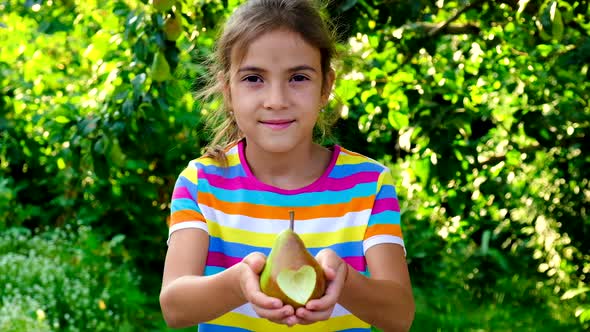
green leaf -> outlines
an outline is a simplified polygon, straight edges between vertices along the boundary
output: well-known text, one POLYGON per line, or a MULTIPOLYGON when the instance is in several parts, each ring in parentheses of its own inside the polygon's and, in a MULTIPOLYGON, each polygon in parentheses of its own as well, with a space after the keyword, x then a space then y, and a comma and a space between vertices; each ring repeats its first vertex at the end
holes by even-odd
POLYGON ((111 141, 111 143, 109 146, 109 160, 114 164, 118 166, 123 167, 125 164, 125 160, 126 158, 120 147, 118 140, 116 138, 111 141))
POLYGON ((422 184, 427 184, 428 180, 430 176, 430 160, 426 158, 422 158, 424 159, 420 159, 412 161, 412 168, 417 177, 419 178, 422 184))
POLYGON ((562 17, 559 9, 557 5, 558 5, 557 1, 553 1, 550 8, 550 17, 552 25, 552 37, 556 40, 561 40, 563 36, 564 27, 563 24, 562 17))
POLYGON ((590 321, 590 305, 584 305, 586 306, 582 306, 576 309, 576 313, 574 314, 579 317, 579 321, 583 323, 590 321))
POLYGON ((361 93, 361 101, 364 103, 366 103, 368 99, 377 93, 378 92, 374 89, 369 89, 371 90, 366 90, 361 93))
POLYGON ((542 57, 546 57, 553 52, 553 47, 550 45, 545 44, 541 44, 536 46, 537 50, 542 57))
POLYGON ((70 122, 71 120, 68 118, 62 115, 60 115, 55 118, 55 122, 62 124, 66 124, 70 122))
POLYGON ((391 78, 392 82, 397 82, 410 83, 414 81, 414 75, 408 72, 404 71, 401 71, 397 73, 391 78))
POLYGON ((488 253, 490 239, 491 235, 491 231, 489 230, 485 230, 482 235, 481 244, 481 254, 483 255, 487 255, 488 253))
POLYGON ((103 154, 107 151, 110 141, 109 143, 109 139, 107 136, 103 135, 95 142, 94 146, 93 151, 99 154, 103 154))
POLYGON ((337 88, 337 93, 339 97, 345 101, 348 101, 352 99, 358 95, 359 88, 358 87, 356 82, 352 80, 342 80, 337 88))
POLYGON ((93 169, 97 177, 101 179, 108 179, 109 177, 109 167, 106 159, 104 155, 96 151, 96 149, 92 149, 91 153, 92 157, 93 165, 93 169))
POLYGON ((408 126, 409 124, 409 117, 408 115, 396 110, 390 110, 388 113, 388 119, 390 124, 394 129, 399 130, 408 126))
POLYGON ((525 9, 527 5, 530 1, 531 0, 519 0, 518 4, 519 6, 519 7, 516 14, 516 18, 519 19, 522 13, 525 9))
POLYGON ((82 136, 87 136, 96 129, 98 124, 99 119, 100 118, 97 117, 89 119, 87 118, 79 122, 79 129, 81 132, 82 136))
POLYGON ((352 8, 357 2, 357 0, 344 0, 346 1, 342 1, 338 8, 338 9, 340 12, 344 12, 352 8))
POLYGON ((581 288, 571 289, 567 291, 561 296, 561 300, 567 300, 575 297, 581 294, 586 292, 590 292, 590 287, 579 287, 581 288))

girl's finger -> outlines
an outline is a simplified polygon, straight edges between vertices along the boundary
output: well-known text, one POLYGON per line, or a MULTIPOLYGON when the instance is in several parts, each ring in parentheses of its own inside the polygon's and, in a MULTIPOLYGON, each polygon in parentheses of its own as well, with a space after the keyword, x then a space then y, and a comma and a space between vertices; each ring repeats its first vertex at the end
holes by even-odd
POLYGON ((282 320, 281 323, 289 326, 290 327, 299 324, 301 324, 301 320, 297 317, 294 315, 293 315, 282 320))
POLYGON ((340 296, 340 293, 344 284, 345 273, 346 265, 342 263, 339 267, 334 280, 330 281, 323 297, 309 301, 306 305, 305 308, 309 310, 314 311, 333 310, 334 305, 337 303, 340 296))
POLYGON ((281 308, 277 309, 269 309, 252 304, 252 306, 257 314, 259 316, 280 324, 285 324, 285 320, 295 314, 293 307, 289 305, 286 305, 281 308))
POLYGON ((244 258, 243 261, 252 271, 253 273, 258 274, 261 272, 264 266, 266 261, 266 257, 262 253, 258 252, 253 252, 244 258))
POLYGON ((253 271, 247 269, 243 272, 242 285, 242 289, 245 295, 247 301, 257 306, 269 309, 275 309, 283 307, 282 301, 278 299, 268 296, 260 291, 259 278, 253 271))
POLYGON ((299 320, 301 324, 309 324, 329 319, 333 310, 333 307, 327 310, 317 311, 311 311, 304 308, 299 308, 296 312, 296 316, 299 320))
POLYGON ((336 273, 334 269, 325 265, 322 265, 322 268, 324 272, 325 278, 326 276, 327 281, 332 281, 336 277, 336 273))
POLYGON ((247 300, 254 305, 266 309, 271 309, 275 310, 283 307, 282 301, 276 298, 271 297, 261 292, 257 286, 249 286, 247 291, 249 295, 247 300))

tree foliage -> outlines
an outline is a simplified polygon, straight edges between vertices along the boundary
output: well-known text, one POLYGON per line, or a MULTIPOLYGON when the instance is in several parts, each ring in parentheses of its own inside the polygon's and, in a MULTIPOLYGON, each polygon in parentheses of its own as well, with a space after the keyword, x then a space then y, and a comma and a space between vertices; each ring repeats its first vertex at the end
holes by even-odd
MULTIPOLYGON (((555 296, 583 328, 589 326, 590 314, 587 287, 590 274, 590 172, 589 133, 590 119, 590 10, 588 1, 538 0, 473 1, 348 0, 331 2, 326 8, 337 28, 343 58, 335 64, 338 77, 331 108, 342 115, 335 128, 340 144, 386 163, 396 171, 404 218, 404 231, 413 279, 417 289, 457 290, 474 302, 546 303, 555 296)), ((239 2, 235 0, 153 1, 122 0, 110 1, 8 1, 0 3, 0 229, 22 226, 32 229, 87 225, 109 237, 122 234, 137 267, 144 273, 144 288, 151 298, 158 286, 167 233, 165 222, 173 183, 187 161, 197 156, 211 135, 203 130, 202 117, 209 107, 193 97, 208 74, 201 62, 209 55, 220 24, 239 2)))

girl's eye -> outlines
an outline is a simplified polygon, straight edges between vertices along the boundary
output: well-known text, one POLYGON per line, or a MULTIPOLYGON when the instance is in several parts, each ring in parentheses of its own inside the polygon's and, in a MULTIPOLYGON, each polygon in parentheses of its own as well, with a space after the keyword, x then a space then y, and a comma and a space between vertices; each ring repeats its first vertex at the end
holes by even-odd
POLYGON ((258 83, 262 81, 260 77, 253 75, 249 75, 242 79, 242 80, 247 82, 250 83, 258 83))
POLYGON ((302 75, 295 75, 291 78, 293 82, 294 81, 297 82, 301 82, 307 80, 309 79, 306 76, 302 75))

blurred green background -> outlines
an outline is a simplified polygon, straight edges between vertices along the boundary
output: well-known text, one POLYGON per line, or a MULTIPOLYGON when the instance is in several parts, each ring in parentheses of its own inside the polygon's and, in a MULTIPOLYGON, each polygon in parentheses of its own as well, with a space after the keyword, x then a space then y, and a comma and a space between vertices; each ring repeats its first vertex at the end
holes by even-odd
MULTIPOLYGON (((340 115, 333 130, 339 144, 387 164, 394 170, 402 208, 404 233, 418 310, 412 331, 582 331, 590 329, 590 138, 590 18, 589 1, 487 1, 335 0, 326 8, 336 23, 342 57, 335 65, 339 78, 329 110, 340 115)), ((0 0, 0 331, 167 331, 157 304, 166 245, 168 204, 176 177, 188 161, 198 156, 210 137, 203 129, 202 116, 215 105, 204 105, 193 96, 203 84, 203 60, 209 55, 219 25, 240 1, 203 0, 155 1, 173 8, 156 9, 151 2, 135 0, 85 0, 27 1, 0 0)))

